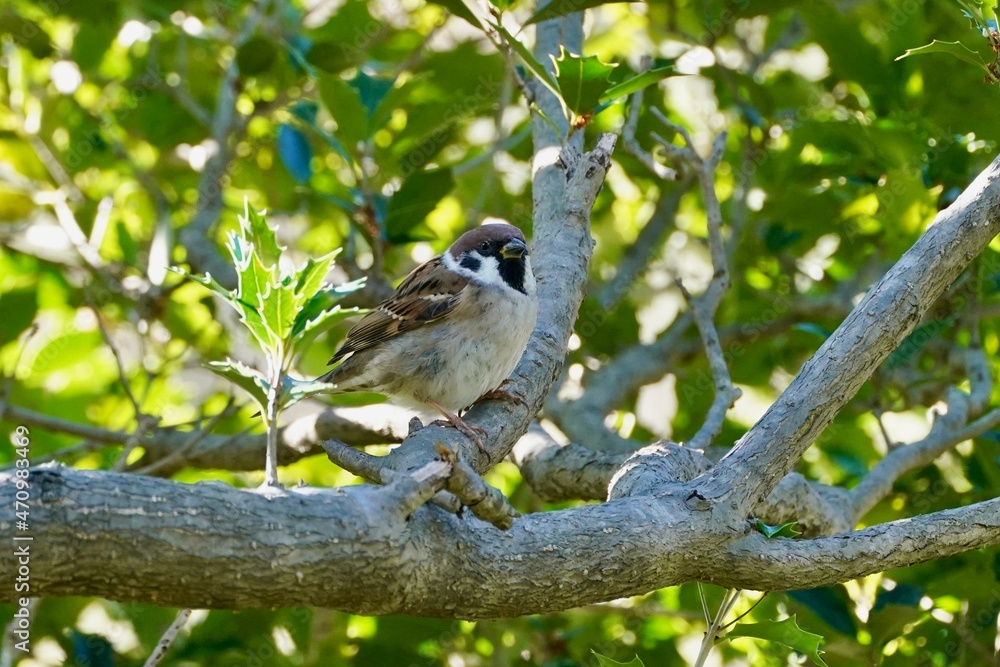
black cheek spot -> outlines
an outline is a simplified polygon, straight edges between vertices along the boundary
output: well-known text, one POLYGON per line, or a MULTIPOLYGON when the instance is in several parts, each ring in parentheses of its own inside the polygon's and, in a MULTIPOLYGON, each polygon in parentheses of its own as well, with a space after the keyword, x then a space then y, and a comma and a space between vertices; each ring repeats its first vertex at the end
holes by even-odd
POLYGON ((462 257, 460 262, 460 266, 469 270, 475 272, 479 270, 481 266, 481 261, 478 259, 470 255, 466 255, 462 257))

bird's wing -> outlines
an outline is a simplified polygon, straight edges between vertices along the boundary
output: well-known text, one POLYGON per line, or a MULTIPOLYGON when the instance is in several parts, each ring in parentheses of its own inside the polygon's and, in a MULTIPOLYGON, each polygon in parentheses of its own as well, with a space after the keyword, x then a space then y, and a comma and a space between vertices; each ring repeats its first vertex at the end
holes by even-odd
POLYGON ((349 331, 346 339, 329 363, 333 364, 352 354, 372 347, 402 333, 441 319, 451 313, 459 303, 463 292, 469 284, 467 279, 445 267, 439 256, 414 269, 397 288, 391 297, 367 315, 349 331))

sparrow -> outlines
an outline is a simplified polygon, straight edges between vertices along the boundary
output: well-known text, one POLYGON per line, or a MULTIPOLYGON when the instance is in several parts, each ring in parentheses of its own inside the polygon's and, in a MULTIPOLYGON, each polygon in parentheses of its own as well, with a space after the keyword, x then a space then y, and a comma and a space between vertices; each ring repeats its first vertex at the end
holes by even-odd
POLYGON ((371 391, 386 394, 409 406, 430 406, 442 414, 450 423, 482 449, 482 443, 477 434, 486 432, 468 424, 457 414, 482 398, 510 397, 524 403, 500 388, 521 359, 537 319, 538 300, 525 237, 517 227, 504 223, 487 224, 462 234, 446 252, 413 269, 389 298, 363 317, 352 329, 327 365, 340 364, 318 379, 336 386, 337 391, 371 391))

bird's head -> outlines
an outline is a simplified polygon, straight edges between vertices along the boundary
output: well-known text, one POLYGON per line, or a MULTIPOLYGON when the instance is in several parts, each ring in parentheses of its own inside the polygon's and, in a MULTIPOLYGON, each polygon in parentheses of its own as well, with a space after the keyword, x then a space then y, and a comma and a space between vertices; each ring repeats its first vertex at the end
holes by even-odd
POLYGON ((481 226, 463 234, 447 252, 447 263, 455 270, 481 284, 502 286, 530 295, 534 293, 535 283, 530 264, 529 251, 524 235, 517 227, 504 223, 495 223, 481 226))

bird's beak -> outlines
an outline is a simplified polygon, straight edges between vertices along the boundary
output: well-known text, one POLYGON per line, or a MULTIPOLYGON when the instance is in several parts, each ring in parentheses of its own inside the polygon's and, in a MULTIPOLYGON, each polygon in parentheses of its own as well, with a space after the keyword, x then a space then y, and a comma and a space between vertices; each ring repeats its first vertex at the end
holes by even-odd
POLYGON ((513 239, 501 248, 501 256, 505 259, 519 259, 528 254, 528 249, 524 242, 518 239, 513 239))

